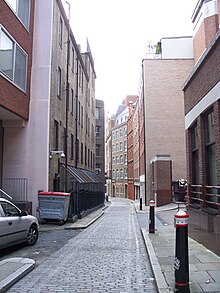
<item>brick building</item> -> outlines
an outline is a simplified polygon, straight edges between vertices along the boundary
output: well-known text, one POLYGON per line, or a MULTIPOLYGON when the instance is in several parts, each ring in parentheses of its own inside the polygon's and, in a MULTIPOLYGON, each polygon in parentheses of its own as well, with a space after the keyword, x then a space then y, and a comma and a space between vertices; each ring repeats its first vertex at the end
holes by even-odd
POLYGON ((194 206, 213 213, 218 213, 219 209, 220 179, 220 84, 220 32, 219 28, 220 10, 220 1, 198 1, 192 17, 194 25, 194 45, 195 65, 183 88, 185 103, 185 123, 187 146, 187 176, 189 187, 189 191, 190 203, 194 206))
POLYGON ((139 95, 142 99, 141 105, 144 104, 143 113, 144 121, 140 123, 142 138, 141 143, 145 141, 145 145, 140 144, 141 152, 143 155, 143 146, 145 151, 145 161, 142 161, 141 169, 142 173, 140 175, 141 192, 144 192, 143 196, 147 202, 155 196, 150 163, 155 156, 162 155, 169 155, 172 161, 172 180, 174 181, 182 178, 186 178, 186 152, 185 141, 184 118, 184 102, 182 90, 182 85, 188 76, 194 64, 192 44, 192 37, 180 37, 176 38, 161 38, 161 54, 155 58, 147 58, 142 61, 143 79, 142 93, 139 95), (146 190, 144 191, 145 182, 146 180, 146 190), (145 128, 145 134, 141 130, 145 128))
POLYGON ((73 187, 73 175, 70 171, 77 172, 75 169, 83 169, 89 172, 93 181, 98 182, 95 172, 95 122, 95 81, 96 77, 92 55, 88 42, 85 51, 81 52, 80 47, 76 42, 61 0, 46 1, 42 0, 18 1, 0 0, 0 30, 1 38, 0 85, 1 89, 0 106, 0 156, 2 188, 13 195, 13 200, 31 202, 33 214, 38 215, 38 190, 50 190, 71 191, 73 187), (19 189, 16 180, 21 184, 23 189, 19 189), (12 62, 14 57, 16 62, 12 62))
POLYGON ((7 0, 0 0, 0 37, 1 41, 0 46, 0 172, 1 188, 13 196, 14 201, 28 201, 28 175, 31 170, 30 157, 31 154, 27 152, 28 137, 30 130, 28 123, 30 119, 30 111, 32 75, 31 69, 33 65, 33 58, 32 54, 33 50, 34 13, 35 1, 26 1, 23 6, 21 2, 16 6, 16 2, 7 0))
MULTIPOLYGON (((109 122, 108 127, 111 127, 109 131, 108 139, 108 143, 106 147, 111 157, 112 158, 108 161, 112 162, 107 166, 111 169, 107 173, 111 174, 108 183, 111 187, 107 189, 112 193, 108 195, 119 197, 123 197, 128 198, 128 142, 127 137, 128 139, 128 134, 127 123, 129 115, 129 106, 137 101, 138 97, 133 95, 127 95, 123 101, 122 105, 119 106, 117 111, 113 118, 109 122)), ((108 131, 105 132, 108 134, 108 131)))

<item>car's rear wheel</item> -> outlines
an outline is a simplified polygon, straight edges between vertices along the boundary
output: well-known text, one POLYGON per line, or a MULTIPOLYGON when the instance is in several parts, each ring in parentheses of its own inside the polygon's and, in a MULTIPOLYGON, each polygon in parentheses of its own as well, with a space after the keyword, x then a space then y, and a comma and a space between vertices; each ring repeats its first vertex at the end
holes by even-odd
POLYGON ((26 240, 26 244, 29 246, 31 246, 35 244, 38 238, 39 233, 38 230, 37 226, 36 225, 32 225, 29 229, 26 240))

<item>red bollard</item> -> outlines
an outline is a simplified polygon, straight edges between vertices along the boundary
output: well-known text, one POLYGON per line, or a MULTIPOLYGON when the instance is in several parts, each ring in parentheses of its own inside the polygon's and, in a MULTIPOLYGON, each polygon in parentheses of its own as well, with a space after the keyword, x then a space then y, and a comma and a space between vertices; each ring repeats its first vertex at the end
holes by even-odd
POLYGON ((176 213, 175 217, 176 233, 176 249, 174 261, 175 277, 175 292, 185 292, 189 293, 190 292, 189 285, 189 273, 188 240, 188 218, 189 216, 185 211, 181 210, 176 213))
POLYGON ((149 233, 155 233, 155 204, 154 200, 150 200, 149 204, 150 208, 149 219, 149 233))

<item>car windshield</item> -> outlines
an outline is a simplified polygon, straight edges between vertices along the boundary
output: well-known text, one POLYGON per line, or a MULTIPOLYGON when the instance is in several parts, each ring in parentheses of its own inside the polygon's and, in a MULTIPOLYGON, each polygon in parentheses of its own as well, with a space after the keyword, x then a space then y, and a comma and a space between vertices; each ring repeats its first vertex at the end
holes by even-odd
POLYGON ((1 205, 2 208, 6 217, 11 216, 19 216, 20 212, 16 207, 7 202, 2 202, 1 205))

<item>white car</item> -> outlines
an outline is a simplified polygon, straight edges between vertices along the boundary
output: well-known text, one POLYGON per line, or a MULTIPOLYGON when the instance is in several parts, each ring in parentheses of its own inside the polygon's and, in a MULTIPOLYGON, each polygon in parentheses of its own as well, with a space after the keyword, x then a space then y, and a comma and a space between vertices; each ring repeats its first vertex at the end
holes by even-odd
POLYGON ((39 230, 39 224, 37 218, 28 214, 26 211, 22 211, 15 205, 9 201, 3 198, 0 198, 0 249, 7 247, 12 246, 19 243, 26 242, 26 244, 30 246, 35 244, 38 238, 39 230))

